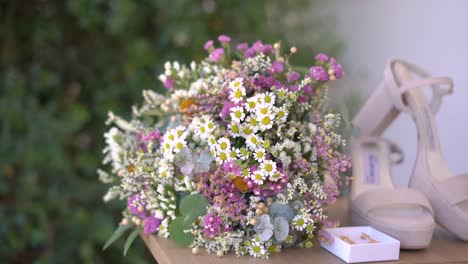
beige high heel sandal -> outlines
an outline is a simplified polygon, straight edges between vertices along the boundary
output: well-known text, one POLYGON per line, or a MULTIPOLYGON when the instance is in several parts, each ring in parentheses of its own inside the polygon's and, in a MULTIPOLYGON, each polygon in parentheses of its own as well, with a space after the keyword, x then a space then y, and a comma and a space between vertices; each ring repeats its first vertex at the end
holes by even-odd
POLYGON ((352 223, 359 226, 366 225, 376 228, 400 241, 400 248, 417 249, 426 248, 430 243, 435 225, 432 208, 426 197, 418 191, 409 189, 395 189, 390 173, 392 163, 400 163, 403 159, 403 155, 399 147, 387 140, 380 138, 363 137, 361 138, 352 138, 351 143, 353 170, 354 179, 352 183, 351 194, 351 207, 352 223), (400 156, 398 160, 391 161, 391 157, 396 155, 400 156))
POLYGON ((438 133, 434 117, 440 107, 442 96, 453 93, 453 81, 447 77, 432 77, 428 72, 413 64, 400 60, 391 60, 385 72, 385 79, 353 121, 354 125, 359 127, 362 135, 379 136, 400 112, 404 112, 410 115, 416 123, 418 135, 418 149, 417 156, 409 186, 420 191, 426 195, 430 201, 435 213, 435 220, 449 231, 462 240, 468 240, 468 174, 456 176, 451 173, 444 159, 441 151, 438 133), (430 102, 426 97, 421 88, 432 88, 432 97, 430 102))

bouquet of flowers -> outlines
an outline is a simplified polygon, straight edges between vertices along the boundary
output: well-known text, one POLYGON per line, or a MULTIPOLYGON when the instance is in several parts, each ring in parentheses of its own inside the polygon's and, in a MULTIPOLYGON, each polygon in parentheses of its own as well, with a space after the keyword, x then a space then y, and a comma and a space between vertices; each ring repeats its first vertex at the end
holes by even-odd
POLYGON ((121 223, 105 247, 109 245, 128 230, 133 229, 125 244, 125 251, 140 232, 170 238, 179 245, 191 247, 194 255, 202 248, 221 256, 230 251, 238 254, 264 258, 286 247, 311 247, 314 235, 327 240, 326 233, 320 231, 322 227, 337 224, 326 216, 326 206, 336 201, 340 186, 348 180, 343 174, 351 167, 349 157, 340 152, 346 141, 336 132, 341 120, 339 115, 326 111, 327 95, 327 82, 343 77, 343 67, 325 54, 315 55, 315 65, 309 69, 293 67, 288 60, 298 51, 294 46, 285 54, 281 54, 280 42, 272 45, 258 41, 250 45, 243 43, 233 46, 229 36, 220 35, 217 44, 210 40, 203 46, 208 53, 206 60, 185 66, 175 62, 165 64, 165 72, 158 77, 166 89, 164 95, 149 90, 143 91, 144 102, 141 106, 133 108, 133 118, 128 121, 109 112, 108 124, 113 126, 104 136, 106 141, 104 164, 110 164, 110 171, 98 170, 101 181, 111 186, 103 198, 106 202, 115 198, 126 199, 127 203, 121 223))

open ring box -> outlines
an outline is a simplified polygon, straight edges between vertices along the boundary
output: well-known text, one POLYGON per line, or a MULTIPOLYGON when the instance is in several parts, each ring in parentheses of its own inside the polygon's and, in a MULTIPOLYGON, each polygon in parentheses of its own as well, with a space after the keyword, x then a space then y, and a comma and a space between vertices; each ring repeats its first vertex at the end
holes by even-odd
POLYGON ((369 226, 358 226, 354 227, 350 227, 328 228, 324 230, 331 235, 332 239, 331 243, 321 242, 321 246, 344 261, 348 263, 397 260, 399 259, 400 243, 399 241, 369 226), (369 235, 369 237, 375 240, 374 243, 370 243, 369 240, 362 237, 362 233, 369 235), (348 243, 350 239, 352 243, 348 243))

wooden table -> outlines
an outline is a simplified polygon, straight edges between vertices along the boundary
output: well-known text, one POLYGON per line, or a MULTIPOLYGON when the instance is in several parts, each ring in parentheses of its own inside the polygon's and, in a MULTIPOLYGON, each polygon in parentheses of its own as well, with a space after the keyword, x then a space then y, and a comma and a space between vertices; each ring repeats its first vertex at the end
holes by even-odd
MULTIPOLYGON (((271 255, 269 259, 261 259, 245 256, 239 258, 231 253, 219 259, 216 255, 204 252, 194 256, 189 248, 182 248, 174 244, 171 240, 158 237, 151 235, 150 236, 140 235, 159 264, 184 264, 193 263, 208 264, 212 263, 223 264, 250 263, 263 263, 267 264, 284 263, 294 264, 305 263, 312 263, 317 264, 321 263, 338 264, 346 263, 319 246, 318 242, 310 249, 285 249, 279 254, 271 255)), ((384 262, 388 263, 468 263, 468 242, 459 241, 455 239, 443 230, 437 227, 434 234, 434 238, 429 248, 422 250, 402 250, 400 253, 400 261, 384 262)), ((329 215, 334 219, 340 219, 341 225, 344 226, 349 225, 350 221, 348 210, 348 203, 346 199, 341 199, 329 209, 329 215)))

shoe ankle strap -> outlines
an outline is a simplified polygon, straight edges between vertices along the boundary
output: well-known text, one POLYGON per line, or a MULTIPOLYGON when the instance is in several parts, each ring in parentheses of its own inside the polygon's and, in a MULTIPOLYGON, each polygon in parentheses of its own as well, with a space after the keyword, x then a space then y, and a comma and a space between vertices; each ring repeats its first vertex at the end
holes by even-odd
POLYGON ((380 137, 360 137, 359 140, 362 143, 372 143, 380 145, 388 149, 390 156, 390 160, 392 164, 399 164, 403 162, 404 160, 404 153, 401 147, 396 143, 388 139, 380 137))
POLYGON ((394 59, 389 62, 385 72, 385 84, 390 86, 388 90, 390 94, 389 94, 396 108, 403 112, 411 114, 411 110, 408 107, 404 99, 405 92, 415 88, 432 87, 432 97, 430 103, 431 110, 435 115, 438 111, 442 101, 442 97, 453 92, 453 80, 448 77, 433 77, 427 71, 416 65, 399 59, 394 59), (402 82, 401 77, 402 74, 413 73, 422 78, 410 81, 402 82))

